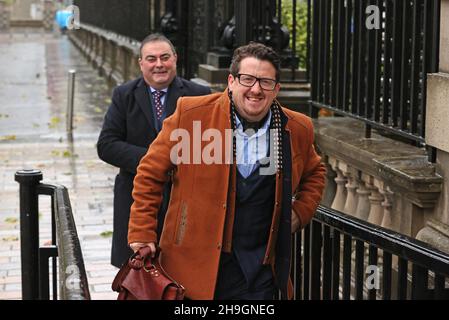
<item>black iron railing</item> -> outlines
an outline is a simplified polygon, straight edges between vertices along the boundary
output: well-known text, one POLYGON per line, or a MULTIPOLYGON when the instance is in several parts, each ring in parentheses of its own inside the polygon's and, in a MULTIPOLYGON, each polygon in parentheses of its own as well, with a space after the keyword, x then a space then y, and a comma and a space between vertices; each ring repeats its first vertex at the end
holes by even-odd
POLYGON ((426 74, 438 71, 439 42, 440 0, 313 0, 311 71, 312 94, 311 99, 312 114, 316 116, 319 108, 325 108, 338 114, 355 118, 367 123, 367 138, 372 127, 382 129, 417 143, 424 142, 426 102, 426 74))
POLYGON ((449 299, 449 256, 432 248, 424 243, 325 207, 319 207, 318 211, 311 224, 294 236, 292 275, 295 292, 295 299, 318 300, 380 299, 384 300, 397 299, 449 299))
POLYGON ((160 17, 160 11, 156 10, 160 5, 161 0, 134 0, 130 1, 112 0, 76 0, 72 3, 79 7, 80 17, 81 22, 96 26, 103 29, 111 31, 124 36, 127 36, 140 41, 148 34, 153 27, 159 23, 160 17))
POLYGON ((281 54, 283 68, 291 70, 291 74, 283 77, 283 82, 308 82, 309 76, 298 72, 298 65, 303 70, 309 71, 309 55, 310 40, 309 36, 311 8, 309 0, 216 0, 212 1, 186 0, 75 0, 73 4, 79 7, 80 19, 83 24, 91 25, 140 41, 149 33, 160 32, 167 36, 174 44, 178 52, 178 73, 187 78, 194 77, 199 65, 208 63, 208 52, 220 52, 220 69, 229 67, 233 49, 250 41, 261 42, 271 46, 281 54))
POLYGON ((64 186, 40 183, 43 174, 37 170, 22 170, 15 173, 15 179, 20 185, 20 222, 21 256, 22 299, 27 300, 39 299, 44 300, 50 299, 49 259, 52 258, 52 289, 53 299, 72 300, 90 300, 90 296, 84 262, 73 216, 69 196, 67 190, 64 186), (51 195, 51 245, 39 247, 39 207, 38 203, 39 195, 51 195), (58 282, 59 284, 59 297, 58 294, 58 282))

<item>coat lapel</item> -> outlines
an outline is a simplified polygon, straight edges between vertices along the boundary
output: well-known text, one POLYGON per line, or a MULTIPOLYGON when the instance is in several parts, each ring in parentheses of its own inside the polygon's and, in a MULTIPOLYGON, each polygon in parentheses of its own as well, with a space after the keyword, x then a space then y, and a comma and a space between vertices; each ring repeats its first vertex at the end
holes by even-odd
POLYGON ((168 117, 173 114, 176 108, 176 106, 178 98, 185 95, 184 91, 184 87, 181 80, 177 77, 175 77, 175 78, 170 85, 168 91, 167 95, 167 99, 165 103, 166 112, 166 117, 168 117))
POLYGON ((154 118, 152 110, 151 100, 149 96, 148 89, 142 77, 136 88, 134 92, 135 100, 138 105, 141 109, 148 121, 150 128, 156 132, 156 130, 154 124, 155 119, 154 118))

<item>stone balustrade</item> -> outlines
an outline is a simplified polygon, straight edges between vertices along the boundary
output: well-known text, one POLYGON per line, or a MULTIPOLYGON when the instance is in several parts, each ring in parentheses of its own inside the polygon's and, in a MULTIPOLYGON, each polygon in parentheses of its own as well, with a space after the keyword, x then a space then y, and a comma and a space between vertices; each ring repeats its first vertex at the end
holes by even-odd
POLYGON ((323 204, 357 218, 395 231, 416 238, 417 232, 426 226, 426 222, 430 219, 442 189, 443 178, 436 172, 434 164, 428 162, 425 150, 375 134, 369 139, 362 138, 364 134, 364 128, 361 122, 347 118, 320 118, 315 121, 316 142, 328 169, 326 190, 323 199, 323 204))
POLYGON ((69 30, 68 34, 70 38, 81 51, 85 54, 87 58, 98 71, 100 76, 104 76, 112 87, 122 83, 140 76, 140 68, 138 63, 140 43, 127 37, 119 35, 115 33, 86 24, 81 24, 81 29, 69 30))

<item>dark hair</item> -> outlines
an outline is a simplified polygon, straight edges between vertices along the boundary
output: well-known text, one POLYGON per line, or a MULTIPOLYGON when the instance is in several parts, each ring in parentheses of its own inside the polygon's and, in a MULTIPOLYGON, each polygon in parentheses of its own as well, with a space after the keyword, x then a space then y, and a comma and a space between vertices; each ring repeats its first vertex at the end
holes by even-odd
POLYGON ((158 33, 154 33, 145 37, 142 41, 140 46, 139 53, 140 59, 142 56, 142 48, 143 48, 145 44, 152 42, 165 42, 169 44, 173 53, 176 54, 176 50, 174 46, 170 40, 165 36, 162 34, 158 33))
POLYGON ((257 59, 270 62, 274 67, 276 71, 276 81, 280 81, 280 57, 272 48, 260 43, 252 42, 248 44, 235 49, 229 71, 235 77, 239 72, 240 66, 240 62, 245 58, 249 57, 253 57, 257 59))

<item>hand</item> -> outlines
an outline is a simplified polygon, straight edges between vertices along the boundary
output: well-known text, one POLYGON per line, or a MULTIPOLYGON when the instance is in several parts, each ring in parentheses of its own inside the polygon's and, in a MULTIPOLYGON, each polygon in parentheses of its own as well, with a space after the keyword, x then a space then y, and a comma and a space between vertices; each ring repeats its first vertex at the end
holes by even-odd
POLYGON ((292 208, 291 219, 291 233, 295 233, 300 227, 300 220, 298 216, 294 211, 292 208))
POLYGON ((155 256, 156 250, 156 246, 154 242, 147 243, 135 242, 129 244, 130 248, 132 249, 134 253, 136 252, 141 248, 146 246, 150 247, 151 253, 151 257, 154 258, 155 256))

